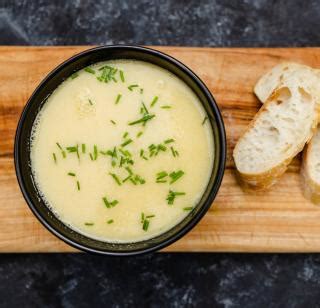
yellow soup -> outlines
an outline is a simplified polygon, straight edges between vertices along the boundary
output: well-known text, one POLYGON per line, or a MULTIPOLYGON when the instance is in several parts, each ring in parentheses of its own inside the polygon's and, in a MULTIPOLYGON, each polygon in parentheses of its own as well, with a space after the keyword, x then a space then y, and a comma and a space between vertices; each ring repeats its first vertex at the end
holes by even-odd
POLYGON ((76 73, 62 83, 50 96, 35 121, 31 143, 31 160, 34 179, 39 190, 48 207, 65 223, 75 230, 92 238, 110 242, 134 242, 157 236, 179 223, 199 201, 207 186, 212 169, 214 144, 210 125, 199 99, 187 85, 169 71, 145 62, 132 60, 115 60, 95 64, 76 73))

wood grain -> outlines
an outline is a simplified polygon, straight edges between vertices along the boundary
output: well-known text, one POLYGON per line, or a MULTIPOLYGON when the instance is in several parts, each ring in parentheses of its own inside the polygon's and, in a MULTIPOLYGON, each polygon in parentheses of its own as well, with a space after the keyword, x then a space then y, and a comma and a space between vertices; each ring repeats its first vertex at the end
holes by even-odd
MULTIPOLYGON (((215 97, 224 118, 227 133, 228 147, 227 166, 222 186, 212 207, 199 224, 185 237, 169 247, 164 251, 220 251, 243 252, 320 252, 320 209, 304 199, 301 191, 299 173, 300 159, 296 158, 278 184, 267 192, 251 194, 245 193, 238 186, 235 179, 231 154, 235 143, 261 105, 251 91, 259 76, 274 65, 285 60, 291 60, 320 68, 320 48, 278 48, 274 49, 258 48, 204 48, 154 47, 175 57, 194 70, 207 85, 215 97)), ((0 252, 66 252, 75 250, 50 234, 34 217, 23 199, 16 180, 13 163, 13 148, 15 129, 22 109, 35 87, 50 70, 67 58, 88 47, 0 47, 0 222, 0 252)))

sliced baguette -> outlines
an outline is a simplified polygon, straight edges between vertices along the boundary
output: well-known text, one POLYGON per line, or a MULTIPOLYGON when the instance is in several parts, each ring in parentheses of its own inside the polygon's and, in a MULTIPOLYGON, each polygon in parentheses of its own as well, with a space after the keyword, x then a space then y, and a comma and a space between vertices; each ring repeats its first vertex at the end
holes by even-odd
POLYGON ((302 167, 301 171, 303 187, 304 189, 304 194, 307 199, 311 200, 314 204, 320 205, 320 126, 318 128, 308 145, 304 150, 302 167))
MULTIPOLYGON (((310 200, 314 203, 320 205, 320 126, 318 126, 317 130, 304 150, 302 162, 301 174, 302 176, 303 191, 306 198, 310 200)), ((300 67, 300 69, 305 69, 305 66, 300 65, 293 63, 285 63, 277 66, 260 78, 254 89, 255 93, 262 103, 264 103, 267 97, 277 86, 280 82, 281 77, 285 73, 289 74, 293 71, 300 67)), ((320 88, 320 70, 315 70, 315 72, 319 78, 318 84, 320 88)))
POLYGON ((288 165, 296 154, 300 152, 313 135, 319 120, 317 83, 318 79, 317 75, 310 69, 305 69, 303 73, 299 70, 294 70, 283 78, 280 83, 268 98, 255 117, 244 134, 239 140, 235 147, 233 154, 236 167, 241 183, 247 188, 258 190, 267 188, 274 184, 279 177, 284 173, 288 165))
POLYGON ((296 76, 301 77, 299 78, 305 81, 303 82, 304 86, 309 88, 310 84, 308 78, 311 72, 316 75, 320 76, 320 70, 315 70, 308 66, 292 62, 284 62, 279 64, 274 67, 269 71, 262 76, 257 82, 254 88, 254 93, 263 104, 272 93, 281 83, 285 83, 287 79, 291 76, 293 72, 297 72, 296 76))

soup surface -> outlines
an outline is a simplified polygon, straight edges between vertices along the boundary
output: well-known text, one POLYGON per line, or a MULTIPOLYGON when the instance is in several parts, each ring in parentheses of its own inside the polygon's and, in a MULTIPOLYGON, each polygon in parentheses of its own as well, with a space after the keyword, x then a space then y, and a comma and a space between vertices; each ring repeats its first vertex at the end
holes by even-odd
POLYGON ((206 189, 213 165, 213 142, 211 128, 205 112, 197 97, 187 85, 170 72, 159 67, 145 62, 132 60, 116 60, 98 63, 75 73, 58 87, 46 101, 34 124, 31 145, 31 165, 36 185, 46 203, 62 221, 75 230, 90 237, 110 242, 133 242, 151 238, 164 232, 173 227, 192 211, 206 189))

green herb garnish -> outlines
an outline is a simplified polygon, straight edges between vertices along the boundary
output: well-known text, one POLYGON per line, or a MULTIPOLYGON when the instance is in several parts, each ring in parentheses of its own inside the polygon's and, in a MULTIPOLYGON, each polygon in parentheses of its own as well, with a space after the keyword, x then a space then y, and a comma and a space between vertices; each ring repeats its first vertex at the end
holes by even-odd
POLYGON ((63 158, 66 158, 66 153, 58 142, 56 142, 56 144, 60 150, 63 158))
POLYGON ((108 197, 103 197, 102 199, 106 207, 109 208, 115 207, 119 202, 118 200, 114 200, 109 202, 107 198, 108 197))
POLYGON ((144 112, 142 113, 149 114, 149 112, 144 103, 142 101, 142 107, 143 105, 142 109, 144 112))
POLYGON ((155 105, 158 100, 158 96, 155 96, 152 101, 150 105, 152 107, 155 105))
POLYGON ((52 153, 53 159, 56 164, 57 162, 56 154, 54 153, 52 153))
POLYGON ((126 132, 123 134, 123 138, 125 139, 128 135, 130 133, 126 132))
POLYGON ((88 67, 87 67, 83 70, 85 71, 92 74, 95 74, 95 72, 92 68, 88 67))
POLYGON ((121 147, 124 147, 129 144, 133 142, 133 140, 131 139, 129 139, 127 140, 121 144, 121 147))
POLYGON ((119 178, 116 174, 112 173, 110 173, 108 174, 112 176, 112 177, 119 186, 121 186, 121 182, 119 178))
POLYGON ((141 219, 140 221, 142 225, 142 229, 145 231, 147 231, 149 227, 150 223, 150 219, 156 216, 154 215, 146 215, 143 213, 141 213, 141 219))
POLYGON ((192 207, 184 207, 183 210, 186 211, 190 211, 194 208, 192 207))
POLYGON ((78 147, 79 149, 78 143, 76 146, 72 146, 66 147, 66 149, 68 152, 69 153, 76 153, 76 154, 79 160, 80 158, 79 151, 78 147))
POLYGON ((202 125, 206 124, 204 123, 209 119, 207 118, 209 117, 205 116, 202 122, 202 125))
POLYGON ((170 147, 173 157, 175 157, 179 156, 178 150, 177 152, 172 146, 170 147))
POLYGON ((169 174, 169 175, 171 179, 170 184, 173 184, 175 182, 184 175, 184 171, 180 170, 176 171, 175 173, 175 171, 169 174))
POLYGON ((86 153, 86 145, 84 144, 82 144, 82 152, 83 154, 86 153))
POLYGON ((98 156, 98 150, 97 145, 94 145, 93 160, 97 160, 98 156))
POLYGON ((170 189, 168 195, 166 199, 169 205, 172 205, 173 204, 176 197, 179 196, 185 195, 185 192, 175 192, 171 190, 170 189))
POLYGON ((93 226, 95 224, 91 222, 85 222, 84 224, 87 226, 93 226))
POLYGON ((77 181, 77 188, 79 192, 80 190, 80 183, 81 182, 77 181))
POLYGON ((150 221, 146 219, 145 218, 143 225, 143 227, 142 227, 144 231, 147 231, 149 227, 150 221))
POLYGON ((76 78, 79 76, 78 72, 76 72, 71 75, 71 79, 75 79, 76 78))
POLYGON ((76 174, 72 172, 68 172, 68 175, 74 177, 76 176, 76 174))
POLYGON ((159 108, 166 109, 170 109, 173 107, 169 105, 163 105, 159 108))
POLYGON ((168 139, 163 142, 166 144, 168 144, 174 142, 176 141, 173 139, 168 139))
POLYGON ((112 224, 114 221, 115 220, 111 219, 107 221, 107 224, 112 224))
POLYGON ((116 122, 114 120, 110 120, 111 123, 115 125, 116 125, 116 122))
POLYGON ((121 69, 119 72, 121 81, 124 83, 125 81, 124 73, 121 69))
POLYGON ((88 99, 90 105, 93 105, 93 101, 92 103, 91 99, 88 99))
POLYGON ((115 104, 118 104, 122 96, 121 94, 118 94, 116 99, 115 104))
POLYGON ((159 183, 163 183, 167 181, 163 179, 168 176, 168 173, 165 171, 163 171, 156 174, 156 182, 159 183))
POLYGON ((139 85, 135 84, 128 86, 128 89, 131 91, 133 91, 134 88, 139 87, 139 85))
POLYGON ((147 114, 145 115, 141 118, 135 121, 129 123, 129 125, 133 125, 142 123, 144 124, 148 121, 154 118, 156 116, 151 114, 147 114))
POLYGON ((144 133, 141 131, 137 133, 136 137, 138 138, 144 133))

